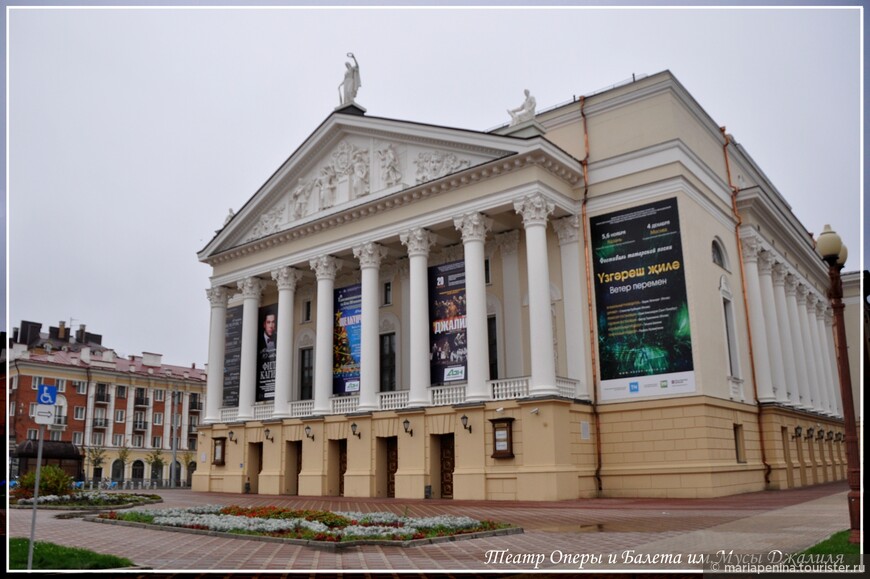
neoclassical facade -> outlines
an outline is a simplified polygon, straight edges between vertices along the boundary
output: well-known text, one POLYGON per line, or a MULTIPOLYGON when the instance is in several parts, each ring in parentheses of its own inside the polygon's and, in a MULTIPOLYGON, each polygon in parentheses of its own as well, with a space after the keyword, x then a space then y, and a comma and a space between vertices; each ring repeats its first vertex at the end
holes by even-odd
POLYGON ((207 391, 202 444, 193 486, 198 490, 327 496, 539 500, 600 496, 704 497, 806 485, 845 478, 841 409, 826 268, 814 249, 814 240, 746 152, 704 112, 672 74, 664 72, 550 109, 486 133, 369 116, 353 101, 328 117, 198 254, 213 270, 207 295, 211 308, 207 391))

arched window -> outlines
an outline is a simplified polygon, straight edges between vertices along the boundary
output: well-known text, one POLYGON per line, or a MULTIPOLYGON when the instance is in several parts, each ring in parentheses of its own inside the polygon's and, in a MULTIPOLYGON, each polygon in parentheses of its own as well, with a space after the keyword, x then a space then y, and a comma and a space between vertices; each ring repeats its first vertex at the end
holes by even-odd
POLYGON ((730 270, 727 254, 722 243, 717 237, 713 239, 711 246, 712 261, 724 269, 730 270))
POLYGON ((111 479, 114 481, 119 481, 119 482, 124 480, 124 465, 122 461, 118 459, 113 461, 111 469, 111 479))
POLYGON ((132 479, 140 481, 145 478, 144 477, 145 466, 143 460, 135 460, 132 465, 132 479))

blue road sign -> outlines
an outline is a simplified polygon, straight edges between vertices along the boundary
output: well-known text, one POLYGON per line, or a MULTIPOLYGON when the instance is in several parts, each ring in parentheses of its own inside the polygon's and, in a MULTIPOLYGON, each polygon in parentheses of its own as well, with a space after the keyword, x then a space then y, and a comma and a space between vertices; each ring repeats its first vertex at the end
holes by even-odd
POLYGON ((55 405, 57 397, 57 387, 40 384, 38 387, 38 395, 37 402, 41 405, 55 405))

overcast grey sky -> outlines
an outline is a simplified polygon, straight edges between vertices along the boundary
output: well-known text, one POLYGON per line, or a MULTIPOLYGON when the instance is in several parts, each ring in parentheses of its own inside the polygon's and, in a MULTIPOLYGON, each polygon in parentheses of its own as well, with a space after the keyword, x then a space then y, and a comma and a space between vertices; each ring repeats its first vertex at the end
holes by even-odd
POLYGON ((167 363, 203 365, 207 358, 209 269, 195 257, 222 225, 229 207, 238 210, 270 175, 335 108, 347 52, 354 51, 361 65, 362 86, 356 99, 371 115, 481 130, 507 122, 505 109, 519 105, 524 87, 534 93, 540 110, 604 88, 638 74, 670 70, 720 126, 724 124, 783 194, 807 229, 817 233, 830 222, 852 251, 847 270, 860 268, 860 13, 854 9, 715 9, 711 10, 571 9, 331 9, 185 9, 13 10, 8 13, 9 327, 25 319, 55 326, 59 320, 86 325, 122 355, 159 352, 167 363))

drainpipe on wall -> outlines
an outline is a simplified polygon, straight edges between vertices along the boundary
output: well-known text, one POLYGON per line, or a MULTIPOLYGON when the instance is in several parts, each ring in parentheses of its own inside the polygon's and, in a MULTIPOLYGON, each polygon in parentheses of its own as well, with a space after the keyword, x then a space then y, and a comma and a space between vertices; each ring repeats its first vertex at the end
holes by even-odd
POLYGON ((584 134, 584 149, 585 155, 581 162, 583 171, 584 189, 581 213, 581 221, 584 232, 583 240, 584 244, 585 266, 587 293, 587 299, 592 377, 592 412, 595 425, 596 457, 595 477, 598 494, 602 492, 603 488, 601 476, 602 461, 600 419, 597 408, 598 402, 598 380, 596 368, 596 342, 594 330, 594 318, 592 308, 592 279, 590 269, 591 258, 587 222, 588 178, 589 142, 587 123, 585 112, 585 96, 580 96, 580 108, 584 134))
POLYGON ((754 395, 758 409, 757 418, 761 452, 761 460, 765 468, 765 485, 769 485, 772 468, 766 459, 763 423, 763 408, 758 396, 751 325, 745 275, 745 268, 742 251, 742 244, 739 232, 742 221, 737 208, 737 196, 740 189, 733 184, 731 175, 728 148, 731 141, 723 125, 720 130, 724 138, 723 151, 729 188, 731 189, 732 211, 736 220, 735 231, 735 237, 737 246, 738 260, 740 267, 742 293, 747 327, 751 374, 752 378, 754 395))

